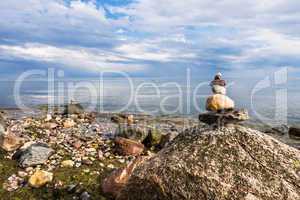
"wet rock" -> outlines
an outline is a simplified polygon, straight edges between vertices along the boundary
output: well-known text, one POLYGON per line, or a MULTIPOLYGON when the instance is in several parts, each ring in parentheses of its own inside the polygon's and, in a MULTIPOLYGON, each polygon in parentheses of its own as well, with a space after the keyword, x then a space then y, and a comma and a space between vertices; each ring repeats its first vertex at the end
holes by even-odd
POLYGON ((47 184, 48 183, 52 182, 53 178, 53 173, 52 173, 45 171, 41 170, 37 170, 29 179, 28 182, 30 186, 35 188, 39 188, 47 184))
POLYGON ((215 94, 215 95, 208 97, 206 104, 206 109, 209 111, 217 111, 224 110, 233 109, 235 105, 233 100, 228 97, 228 96, 220 94, 215 94))
POLYGON ((300 156, 299 151, 282 143, 271 137, 258 131, 240 126, 237 125, 229 127, 224 127, 221 129, 212 129, 209 127, 197 127, 187 130, 175 138, 171 145, 165 148, 150 159, 143 162, 133 171, 127 183, 118 195, 117 200, 128 200, 177 199, 188 200, 211 199, 282 199, 289 200, 300 199, 300 192, 299 188, 300 182, 299 176, 300 168, 300 156))
POLYGON ((64 110, 64 114, 70 114, 68 115, 76 114, 80 114, 84 113, 84 108, 78 103, 69 103, 71 104, 66 105, 64 110))
POLYGON ((119 193, 123 188, 126 184, 134 169, 142 162, 147 158, 145 157, 139 157, 127 165, 126 167, 118 169, 114 171, 106 178, 104 180, 102 183, 102 191, 108 195, 110 195, 114 197, 117 197, 119 193))
POLYGON ((27 168, 25 167, 35 166, 40 164, 44 164, 47 160, 54 152, 54 150, 50 148, 49 147, 47 144, 41 143, 35 143, 33 144, 25 145, 20 149, 13 155, 13 159, 17 160, 20 167, 27 168))
POLYGON ((131 155, 136 156, 141 155, 144 150, 144 145, 140 143, 133 140, 128 139, 119 137, 118 136, 115 140, 115 141, 117 152, 121 154, 122 155, 131 155))
POLYGON ((200 121, 209 125, 216 125, 220 126, 233 123, 236 123, 248 120, 249 118, 248 111, 244 109, 240 109, 242 110, 236 110, 220 112, 212 112, 204 113, 199 115, 199 119, 200 121))
POLYGON ((14 134, 10 133, 8 134, 4 134, 0 135, 0 148, 4 149, 6 151, 11 152, 9 151, 14 151, 21 147, 25 142, 25 139, 17 136, 14 134))
POLYGON ((125 138, 129 139, 134 140, 141 143, 147 138, 148 134, 148 129, 150 128, 140 125, 134 125, 120 124, 118 129, 116 133, 116 136, 125 138))
POLYGON ((293 139, 300 140, 300 127, 290 127, 289 132, 289 137, 293 139))
POLYGON ((265 133, 269 133, 284 136, 282 135, 287 135, 289 131, 289 127, 286 125, 280 125, 282 126, 274 127, 272 128, 264 131, 265 133))

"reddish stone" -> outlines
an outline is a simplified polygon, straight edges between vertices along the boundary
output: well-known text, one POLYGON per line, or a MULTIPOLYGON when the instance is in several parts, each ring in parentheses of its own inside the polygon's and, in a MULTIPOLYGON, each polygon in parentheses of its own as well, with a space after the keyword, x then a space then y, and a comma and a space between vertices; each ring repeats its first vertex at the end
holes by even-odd
POLYGON ((115 142, 117 149, 118 152, 123 155, 130 155, 137 156, 141 155, 144 150, 144 145, 136 141, 119 137, 118 136, 115 140, 115 142))
POLYGON ((78 140, 72 143, 72 144, 74 148, 78 149, 82 146, 82 142, 78 140))
POLYGON ((147 157, 139 157, 133 161, 126 166, 126 167, 118 169, 112 172, 113 173, 106 178, 104 180, 102 183, 102 190, 105 194, 112 195, 114 198, 117 197, 120 192, 124 187, 128 181, 135 168, 141 163, 146 160, 147 157))
POLYGON ((25 139, 23 138, 21 138, 13 134, 9 134, 5 135, 4 134, 0 136, 0 148, 4 149, 6 151, 11 152, 9 151, 14 151, 21 147, 25 142, 25 139))

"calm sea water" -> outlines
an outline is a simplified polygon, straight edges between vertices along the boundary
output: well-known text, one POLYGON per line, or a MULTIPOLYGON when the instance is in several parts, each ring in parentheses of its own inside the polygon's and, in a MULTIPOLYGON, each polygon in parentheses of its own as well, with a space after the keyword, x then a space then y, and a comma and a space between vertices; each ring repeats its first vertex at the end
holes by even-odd
MULTIPOLYGON (((81 103, 92 110, 111 112, 140 112, 158 115, 166 114, 175 115, 195 116, 200 112, 205 112, 205 100, 211 93, 209 85, 209 79, 199 79, 193 78, 189 80, 186 78, 132 78, 131 82, 124 78, 106 78, 101 82, 97 79, 79 79, 57 80, 50 83, 45 80, 28 80, 20 84, 20 94, 16 92, 16 86, 17 82, 13 80, 2 80, 0 87, 2 94, 0 101, 0 107, 18 107, 17 103, 18 97, 25 106, 32 107, 52 101, 56 104, 68 103, 71 99, 81 103)), ((233 78, 228 80, 228 95, 236 102, 236 107, 248 109, 253 119, 283 123, 288 119, 288 123, 296 123, 300 122, 300 101, 299 88, 300 80, 295 78, 277 84, 273 81, 264 81, 254 78, 245 80, 243 79, 233 78)))

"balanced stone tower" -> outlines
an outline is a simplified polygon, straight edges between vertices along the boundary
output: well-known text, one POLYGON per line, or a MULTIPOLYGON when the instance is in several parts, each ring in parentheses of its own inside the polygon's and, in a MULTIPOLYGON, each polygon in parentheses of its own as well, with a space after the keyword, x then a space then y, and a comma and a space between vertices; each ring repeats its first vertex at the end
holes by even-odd
POLYGON ((236 110, 234 101, 229 97, 226 94, 226 81, 222 79, 222 75, 223 74, 219 73, 215 75, 214 79, 211 83, 210 85, 212 89, 213 95, 208 97, 206 103, 206 110, 210 112, 204 113, 199 115, 199 119, 200 121, 210 125, 215 125, 220 126, 228 124, 235 123, 249 119, 248 111, 244 109, 236 110))

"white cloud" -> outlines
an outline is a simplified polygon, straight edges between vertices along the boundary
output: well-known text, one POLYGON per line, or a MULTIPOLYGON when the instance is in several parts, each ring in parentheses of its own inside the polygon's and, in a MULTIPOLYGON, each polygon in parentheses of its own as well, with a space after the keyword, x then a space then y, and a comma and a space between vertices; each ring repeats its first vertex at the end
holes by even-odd
POLYGON ((144 70, 146 66, 141 64, 142 65, 130 64, 123 64, 119 62, 129 61, 121 57, 112 53, 107 52, 94 49, 89 50, 80 48, 61 48, 47 45, 35 44, 27 44, 23 46, 16 46, 0 45, 0 57, 13 60, 18 59, 30 60, 46 62, 60 64, 67 67, 79 69, 87 71, 92 71, 97 72, 105 70, 119 70, 128 72, 133 71, 137 71, 144 70))
POLYGON ((300 1, 290 0, 224 0, 220 1, 202 0, 187 0, 183 1, 167 0, 138 0, 131 4, 120 7, 108 7, 112 13, 122 13, 126 16, 116 19, 107 18, 105 11, 101 6, 97 7, 94 1, 71 1, 69 5, 65 4, 62 0, 11 0, 9 1, 0 1, 0 43, 0 56, 12 59, 18 58, 56 63, 80 69, 95 71, 102 69, 123 69, 127 71, 140 71, 151 67, 146 64, 152 61, 160 67, 166 67, 170 64, 181 66, 191 64, 199 68, 224 65, 225 69, 235 69, 240 65, 245 68, 254 62, 263 62, 267 65, 272 64, 277 60, 289 62, 296 60, 300 52, 300 26, 298 22, 300 17, 300 1))

